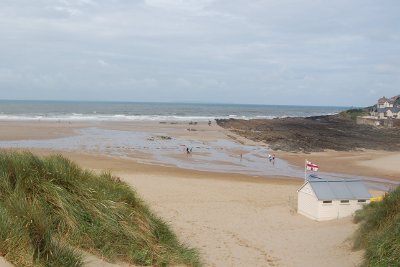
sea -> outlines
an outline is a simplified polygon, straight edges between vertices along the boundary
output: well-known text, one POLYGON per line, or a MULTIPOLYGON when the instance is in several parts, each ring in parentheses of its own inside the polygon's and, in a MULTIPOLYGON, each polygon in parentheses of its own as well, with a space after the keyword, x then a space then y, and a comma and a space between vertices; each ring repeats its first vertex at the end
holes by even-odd
POLYGON ((61 121, 170 121, 211 120, 219 118, 256 119, 267 119, 289 117, 303 117, 336 114, 351 107, 325 106, 275 105, 222 104, 186 103, 150 103, 128 102, 95 102, 73 101, 32 101, 0 100, 0 120, 38 120, 61 121))

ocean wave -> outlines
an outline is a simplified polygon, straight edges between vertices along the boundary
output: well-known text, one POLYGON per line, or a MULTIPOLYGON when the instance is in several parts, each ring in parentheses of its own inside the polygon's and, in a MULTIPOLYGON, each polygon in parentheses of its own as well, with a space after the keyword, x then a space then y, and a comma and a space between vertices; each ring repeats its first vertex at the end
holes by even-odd
POLYGON ((77 114, 55 115, 8 115, 0 114, 0 121, 192 121, 204 121, 213 120, 218 117, 204 116, 178 116, 170 115, 172 116, 158 115, 124 115, 120 114, 110 115, 101 115, 77 114))
POLYGON ((229 114, 231 115, 213 116, 193 116, 189 115, 185 116, 169 115, 135 115, 113 114, 86 114, 73 113, 69 114, 0 114, 0 121, 205 121, 219 119, 242 119, 246 120, 253 119, 268 119, 292 117, 303 117, 319 115, 332 115, 336 113, 318 114, 298 114, 277 116, 265 115, 257 115, 253 116, 237 115, 229 114))

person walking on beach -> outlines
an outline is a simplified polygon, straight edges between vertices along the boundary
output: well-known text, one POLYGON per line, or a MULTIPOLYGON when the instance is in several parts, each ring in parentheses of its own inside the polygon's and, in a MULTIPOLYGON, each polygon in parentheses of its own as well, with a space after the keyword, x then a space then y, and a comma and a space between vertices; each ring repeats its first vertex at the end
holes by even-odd
POLYGON ((270 163, 272 161, 272 157, 271 154, 268 154, 268 159, 270 163))
POLYGON ((275 163, 275 154, 273 154, 272 157, 272 162, 274 166, 275 163))

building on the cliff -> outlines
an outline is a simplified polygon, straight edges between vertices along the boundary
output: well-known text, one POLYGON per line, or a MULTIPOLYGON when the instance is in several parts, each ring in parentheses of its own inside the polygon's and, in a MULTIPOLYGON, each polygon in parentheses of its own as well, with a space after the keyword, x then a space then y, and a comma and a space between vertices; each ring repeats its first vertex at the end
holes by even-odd
POLYGON ((385 97, 383 97, 378 100, 378 102, 377 107, 380 108, 388 108, 393 107, 396 99, 393 98, 389 99, 385 97))
POLYGON ((316 178, 311 178, 298 189, 298 213, 317 221, 331 220, 345 217, 353 215, 355 211, 362 208, 366 204, 370 203, 371 194, 368 191, 364 184, 359 180, 331 180, 316 178))
POLYGON ((400 127, 400 95, 389 98, 383 97, 378 100, 376 105, 370 111, 369 116, 357 116, 357 123, 360 124, 368 125, 385 127, 389 128, 394 127, 400 127))
POLYGON ((371 115, 376 117, 379 119, 400 119, 400 107, 399 100, 400 96, 396 96, 389 99, 385 97, 380 98, 378 101, 376 108, 373 109, 375 110, 372 110, 371 115))

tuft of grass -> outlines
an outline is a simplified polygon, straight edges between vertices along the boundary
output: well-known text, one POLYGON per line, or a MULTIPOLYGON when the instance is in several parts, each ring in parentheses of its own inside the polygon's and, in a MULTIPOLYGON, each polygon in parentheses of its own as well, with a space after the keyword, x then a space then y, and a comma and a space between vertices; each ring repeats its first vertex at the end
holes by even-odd
POLYGON ((0 254, 17 266, 83 266, 84 262, 80 250, 95 254, 110 261, 124 261, 132 264, 162 266, 172 265, 201 266, 199 254, 196 250, 181 243, 165 222, 151 212, 131 187, 107 173, 97 175, 90 171, 81 169, 77 165, 60 155, 54 155, 46 157, 38 157, 29 152, 0 151, 0 254))
POLYGON ((347 118, 353 121, 356 121, 358 116, 365 116, 369 114, 369 110, 373 108, 371 107, 367 107, 369 108, 363 108, 351 109, 341 112, 340 114, 343 118, 347 118))
POLYGON ((364 266, 399 266, 400 260, 400 187, 397 187, 394 191, 390 192, 381 202, 373 202, 357 212, 354 221, 360 224, 358 231, 357 231, 354 243, 354 248, 356 249, 365 248, 365 257, 364 266))

